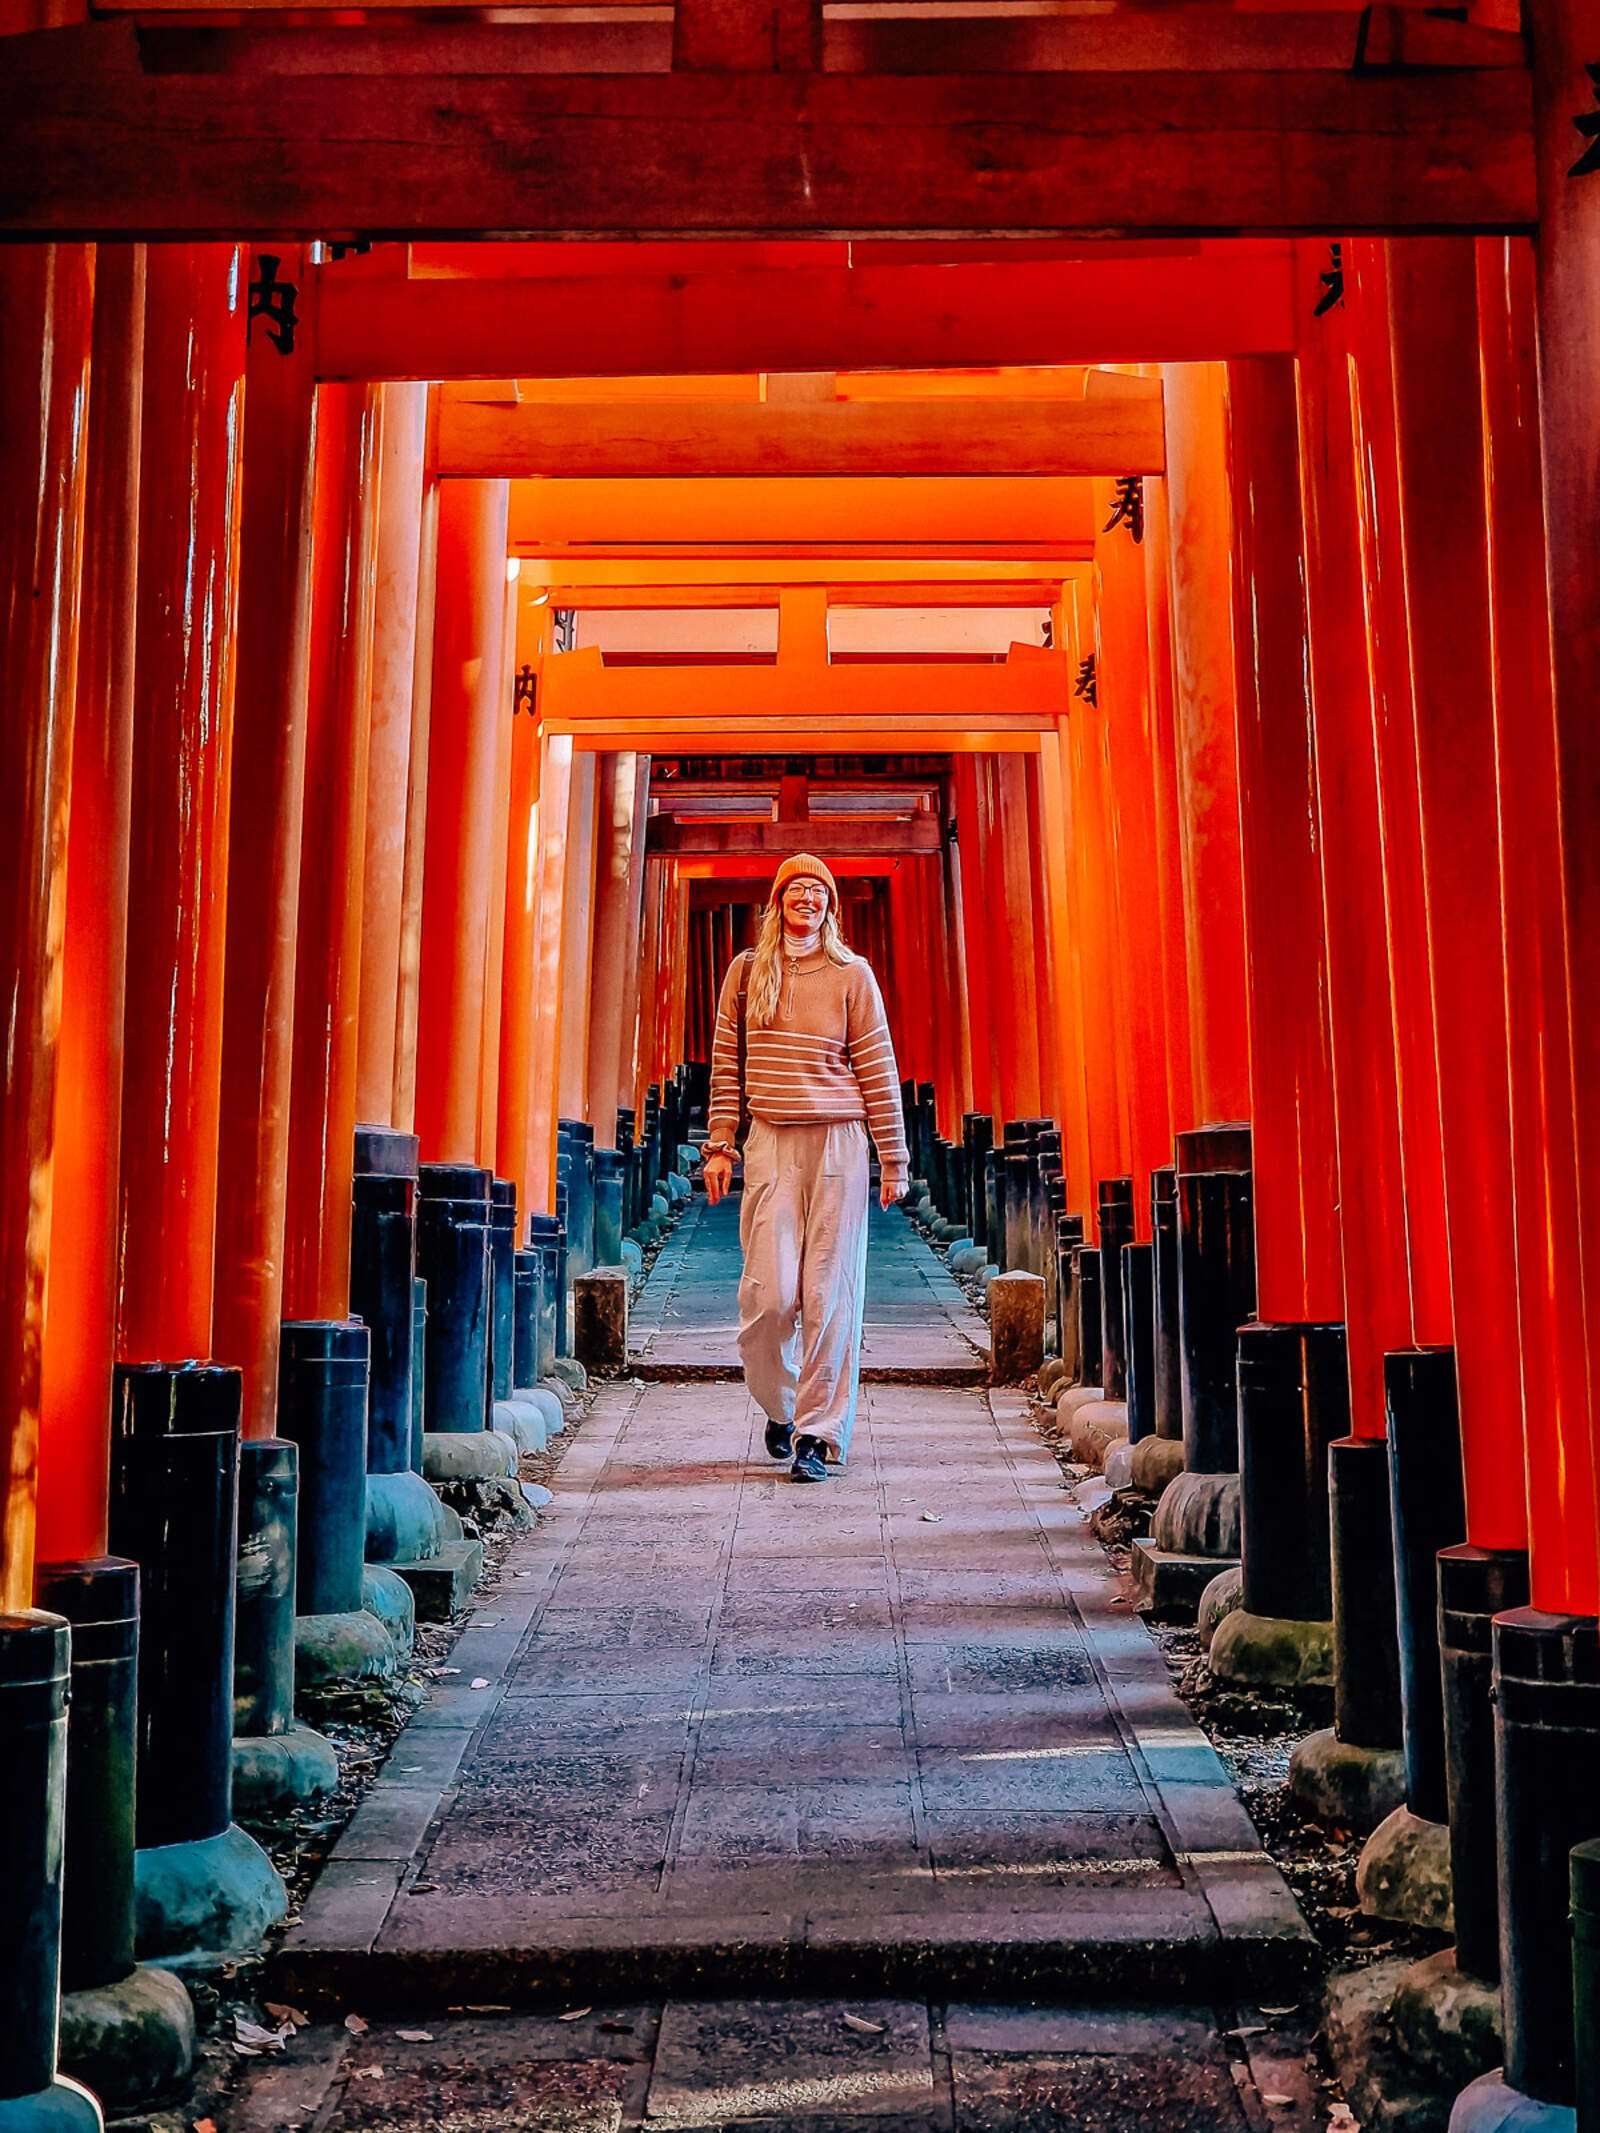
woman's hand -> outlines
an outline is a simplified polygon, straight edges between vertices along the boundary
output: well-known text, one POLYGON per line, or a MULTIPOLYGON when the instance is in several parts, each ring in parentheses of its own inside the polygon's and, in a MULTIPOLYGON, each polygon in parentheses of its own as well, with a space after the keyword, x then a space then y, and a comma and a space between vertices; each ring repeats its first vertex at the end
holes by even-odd
POLYGON ((733 1163, 730 1157, 723 1155, 713 1155, 705 1158, 702 1173, 709 1206, 715 1207, 726 1195, 731 1187, 733 1172, 733 1163))
POLYGON ((886 1211, 904 1197, 908 1189, 908 1180, 886 1173, 880 1177, 880 1207, 886 1211))

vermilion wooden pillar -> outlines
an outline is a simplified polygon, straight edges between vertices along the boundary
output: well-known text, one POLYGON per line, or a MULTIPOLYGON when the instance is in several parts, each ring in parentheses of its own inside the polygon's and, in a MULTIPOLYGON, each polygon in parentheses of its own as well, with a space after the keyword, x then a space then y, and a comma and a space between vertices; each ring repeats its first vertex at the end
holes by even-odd
POLYGON ((1231 540, 1222 367, 1213 363, 1164 366, 1168 506, 1171 543, 1171 602, 1176 691, 1177 768, 1196 1116, 1202 1122, 1244 1118, 1249 1108, 1249 1034, 1246 1009, 1232 641, 1231 540))
POLYGON ((372 636, 383 387, 326 383, 319 388, 305 823, 296 997, 283 1314, 286 1320, 343 1320, 349 1316, 351 1223, 372 636))
POLYGON ((1344 247, 1352 430, 1363 600, 1368 651, 1377 799, 1383 855, 1384 910, 1402 1173, 1411 1340, 1418 1345, 1448 1345, 1452 1326, 1445 1217, 1439 1083, 1429 971, 1410 654, 1399 516, 1399 473, 1395 437, 1393 376, 1388 325, 1388 247, 1382 241, 1348 241, 1344 247))
POLYGON ((1117 909, 1116 1024, 1124 1061, 1136 1239, 1148 1241, 1151 1221, 1150 1171, 1171 1161, 1173 1128, 1169 1105, 1158 853, 1155 818, 1155 754, 1144 560, 1129 516, 1112 525, 1116 496, 1111 480, 1094 481, 1097 644, 1096 682, 1107 745, 1106 799, 1109 840, 1104 857, 1106 888, 1117 909))
POLYGON ((563 933, 567 840, 573 749, 570 735, 548 736, 542 741, 539 796, 534 1006, 526 1166, 529 1213, 554 1211, 555 1164, 562 1006, 561 949, 563 933))
POLYGON ((1071 796, 1067 775, 1065 720, 1059 720, 1057 733, 1042 737, 1040 754, 1042 817, 1050 923, 1055 941, 1051 1003, 1056 1023, 1056 1059, 1055 1102, 1061 1123, 1068 1209, 1082 1211, 1091 1182, 1079 939, 1071 867, 1071 796))
POLYGON ((1412 1323, 1395 1045, 1391 1012, 1382 839, 1351 406, 1350 357, 1356 303, 1371 301, 1370 292, 1347 288, 1344 306, 1315 317, 1326 250, 1308 243, 1297 248, 1297 286, 1303 338, 1297 363, 1300 473, 1315 761, 1316 843, 1320 862, 1342 1221, 1340 1229, 1353 1432, 1376 1439, 1385 1435, 1384 1353, 1410 1344, 1412 1323))
POLYGON ((0 1046, 0 1474, 0 1613, 32 1606, 42 1329, 51 1208, 51 1153, 61 972, 59 930, 67 860, 67 798, 78 660, 79 594, 88 439, 94 264, 92 247, 54 245, 9 247, 0 261, 0 536, 0 748, 6 766, 7 831, 0 843, 0 966, 6 973, 5 1043, 0 1046))
POLYGON ((517 585, 520 567, 513 558, 506 565, 499 684, 500 707, 496 727, 495 765, 490 828, 491 867, 489 880, 479 1098, 478 1161, 483 1167, 496 1172, 506 909, 509 862, 509 821, 513 743, 513 672, 517 627, 517 585))
POLYGON ((1179 803, 1178 756, 1171 604, 1171 553, 1168 492, 1165 478, 1147 477, 1143 480, 1145 589, 1153 813, 1155 893, 1159 930, 1169 1117, 1173 1132, 1198 1124, 1194 1098, 1190 988, 1182 890, 1182 821, 1179 803))
MULTIPOLYGON (((1131 1148, 1128 1106, 1128 1071, 1118 1020, 1117 968, 1121 952, 1118 906, 1110 893, 1108 759, 1105 719, 1096 678, 1080 681, 1068 723, 1073 861, 1081 952, 1084 1046, 1088 1100, 1090 1173, 1084 1181, 1086 1234, 1092 1242, 1098 1235, 1098 1180, 1127 1174, 1131 1148)), ((1096 649, 1091 616, 1079 611, 1075 644, 1081 665, 1096 649)))
POLYGON ((1482 1548, 1517 1549, 1526 1539, 1515 1280, 1510 1245, 1487 1249, 1485 1232, 1508 1239, 1513 1207, 1501 899, 1498 875, 1494 730, 1474 257, 1472 246, 1444 240, 1409 240, 1391 247, 1389 267, 1400 508, 1411 657, 1427 925, 1440 1082, 1446 1212, 1470 1540, 1482 1548))
POLYGON ((477 1162, 481 1056, 498 723, 507 710, 500 687, 508 496, 504 481, 446 481, 440 490, 434 607, 426 840, 418 1009, 415 1123, 423 1161, 477 1162))
POLYGON ((636 980, 629 964, 628 947, 638 782, 642 758, 635 751, 624 751, 609 759, 609 774, 602 782, 598 827, 595 930, 588 1068, 589 1117, 599 1146, 615 1146, 617 1108, 622 1100, 624 1029, 630 1027, 636 980))
MULTIPOLYGON (((295 292, 298 326, 292 335, 261 318, 250 323, 247 348, 246 431, 240 526, 239 651, 235 689, 215 1268, 214 1354, 242 1370, 242 1427, 248 1439, 272 1437, 277 1406, 297 938, 299 915, 309 660, 316 391, 306 308, 314 282, 301 248, 277 252, 276 280, 295 292)), ((250 253, 254 278, 261 277, 260 253, 250 253)))
POLYGON ((1000 1116, 991 980, 992 964, 985 923, 984 836, 978 775, 981 758, 965 752, 955 757, 955 820, 960 862, 960 922, 963 934, 972 1040, 973 1107, 1000 1116))
POLYGON ((406 381, 385 386, 380 463, 361 948, 357 1106, 362 1123, 391 1124, 394 1105, 407 828, 411 787, 424 453, 428 387, 406 381))
MULTIPOLYGON (((618 1103, 632 1105, 641 1032, 641 949, 645 884, 645 851, 649 816, 650 756, 642 750, 635 755, 634 810, 627 894, 627 929, 624 949, 625 999, 620 1040, 618 1072, 618 1103)), ((737 917, 734 913, 734 945, 738 946, 737 917)))
POLYGON ((1600 1521, 1589 1410, 1573 1045, 1562 863, 1568 839, 1596 833, 1600 824, 1561 821, 1543 543, 1533 255, 1528 240, 1481 240, 1476 250, 1483 402, 1493 692, 1497 759, 1510 1116, 1515 1163, 1513 1212, 1527 1462, 1533 1604, 1555 1612, 1600 1612, 1600 1521))
POLYGON ((43 1563, 91 1559, 106 1550, 108 1467, 116 1302, 116 1248, 125 965, 145 281, 143 246, 98 247, 94 271, 93 381, 88 442, 88 489, 97 501, 84 526, 80 642, 71 761, 71 792, 52 1168, 53 1182, 41 1384, 37 1554, 43 1563))
MULTIPOLYGON (((546 1210, 530 1199, 529 1130, 533 1092, 533 1047, 536 1016, 541 737, 535 702, 516 696, 508 716, 511 744, 497 1107, 496 1170, 517 1182, 519 1214, 546 1210)), ((549 615, 548 606, 533 601, 531 588, 517 586, 515 666, 537 668, 549 615)))
POLYGON ((148 267, 121 1184, 119 1357, 127 1360, 172 1362, 211 1353, 229 817, 237 614, 237 551, 245 356, 245 279, 235 247, 213 244, 152 247, 148 267))
POLYGON ((1322 902, 1315 838, 1315 795, 1306 668, 1306 634, 1294 368, 1290 360, 1262 358, 1228 364, 1227 401, 1234 526, 1234 622, 1239 791, 1251 1046, 1250 1078, 1258 1318, 1265 1323, 1331 1322, 1341 1317, 1340 1224, 1322 902))
MULTIPOLYGON (((1563 824, 1562 861, 1574 1039, 1574 1091, 1582 1217, 1588 1240, 1600 1233, 1600 1020, 1593 1005, 1600 996, 1600 834, 1596 822, 1600 761, 1600 441, 1595 381, 1600 374, 1600 323, 1594 296, 1600 281, 1600 177, 1594 169, 1593 132, 1579 133, 1575 122, 1595 108, 1591 68, 1599 58, 1593 7, 1584 0, 1551 0, 1528 17, 1533 50, 1539 209, 1536 297, 1548 592, 1553 644, 1556 759, 1563 824)), ((1600 1439, 1600 1255, 1590 1250, 1583 1271, 1588 1344, 1590 1427, 1600 1439)))
POLYGON ((1028 850, 1032 827, 1025 759, 1008 751, 991 758, 995 790, 994 833, 997 841, 1001 898, 994 914, 1002 930, 995 942, 1000 968, 1009 967, 1013 985, 1008 987, 1003 1010, 1013 1076, 1006 1115, 1013 1118, 1038 1115, 1041 1093, 1040 1058, 1040 1012, 1032 868, 1028 850))
MULTIPOLYGON (((599 793, 599 757, 592 752, 578 752, 574 757, 569 792, 560 971, 562 993, 557 1116, 583 1120, 586 1116, 589 1025, 593 1005, 591 991, 597 839, 596 828, 599 793)), ((686 926, 675 966, 680 993, 686 973, 686 926)), ((681 1045, 681 1003, 678 1040, 681 1045)))
POLYGON ((412 678, 412 717, 400 923, 392 1124, 399 1131, 414 1131, 422 948, 422 911, 426 869, 427 811, 433 681, 439 509, 443 485, 425 469, 419 525, 416 634, 412 678))

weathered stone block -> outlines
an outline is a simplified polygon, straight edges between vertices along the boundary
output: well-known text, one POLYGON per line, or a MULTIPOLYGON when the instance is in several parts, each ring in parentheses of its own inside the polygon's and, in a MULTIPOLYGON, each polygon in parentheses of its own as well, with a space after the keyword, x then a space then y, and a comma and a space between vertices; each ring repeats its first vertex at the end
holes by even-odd
POLYGON ((1446 1934, 1453 1932, 1453 1907, 1448 1824, 1423 1819, 1402 1804, 1379 1824, 1367 1841, 1358 1864, 1356 1886, 1362 1908, 1370 1915, 1446 1934))
POLYGON ((1324 1825, 1341 1827, 1364 1833, 1373 1830, 1397 1809, 1405 1793, 1404 1754, 1398 1749, 1375 1749, 1344 1741, 1330 1728, 1317 1731, 1297 1744, 1290 1762, 1289 1792, 1302 1813, 1324 1825))
POLYGON ((1181 1439, 1146 1436, 1133 1446, 1131 1468, 1133 1486, 1148 1495, 1160 1497, 1184 1467, 1184 1448, 1181 1439))
POLYGON ((1214 1632, 1209 1653, 1211 1671, 1234 1687, 1333 1688, 1332 1624, 1327 1621, 1309 1621, 1257 1615, 1241 1607, 1225 1617, 1214 1632))
POLYGON ((998 1384, 1016 1384, 1037 1371, 1043 1359, 1045 1287, 1041 1277, 1017 1270, 994 1278, 988 1288, 991 1341, 991 1378, 998 1384))
POLYGON ((591 1375, 617 1375, 627 1366, 628 1314, 628 1274, 623 1266, 598 1267, 574 1282, 574 1354, 591 1375))

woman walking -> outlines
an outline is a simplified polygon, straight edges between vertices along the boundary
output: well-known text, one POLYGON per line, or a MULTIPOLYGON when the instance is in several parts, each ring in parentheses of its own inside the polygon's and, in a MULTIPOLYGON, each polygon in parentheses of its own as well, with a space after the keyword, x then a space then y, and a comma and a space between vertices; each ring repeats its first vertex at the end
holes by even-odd
POLYGON ((767 1416, 765 1446, 773 1459, 792 1459, 792 1479, 816 1483, 845 1462, 855 1419, 868 1230, 869 1130, 881 1163, 880 1203, 885 1209, 904 1194, 910 1179, 896 1065, 878 984, 868 964, 846 948, 839 927, 837 885, 823 860, 799 853, 780 865, 755 949, 736 957, 722 984, 715 1030, 704 1180, 710 1205, 728 1192, 742 1101, 750 1116, 740 1228, 745 1265, 739 1291, 739 1347, 748 1389, 767 1416))

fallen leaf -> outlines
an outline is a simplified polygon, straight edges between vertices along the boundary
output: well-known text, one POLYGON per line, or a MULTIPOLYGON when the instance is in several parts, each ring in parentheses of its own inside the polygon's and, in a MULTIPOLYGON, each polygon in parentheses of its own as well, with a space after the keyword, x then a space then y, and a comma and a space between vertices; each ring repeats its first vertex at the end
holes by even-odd
POLYGON ((408 2042, 430 2042, 435 2041, 433 2033, 424 2030, 414 2029, 400 2029, 395 2033, 400 2040, 408 2042))
POLYGON ((864 2034, 883 2034, 887 2025, 844 2011, 843 2018, 845 2025, 853 2031, 864 2034))
POLYGON ((258 2052, 283 2050, 287 2035, 293 2025, 286 2024, 280 2028, 267 2028, 237 2014, 234 2019, 236 2045, 258 2052))
POLYGON ((511 2012, 510 2004, 492 2003, 465 2003, 465 2011, 476 2014, 506 2014, 511 2012))
POLYGON ((385 2077, 385 2070, 381 2065, 371 2064, 352 2069, 352 2078, 373 2079, 381 2079, 385 2077))
POLYGON ((439 1885, 423 1881, 419 1881, 412 1884, 407 1893, 415 1894, 432 1893, 437 1892, 439 1885))
POLYGON ((1244 2038, 1267 2033, 1267 2024, 1254 2024, 1244 2025, 1227 2030, 1225 2034, 1231 2037, 1244 2038))
POLYGON ((472 1690, 482 1690, 491 1685, 488 1677, 476 1677, 471 1680, 469 1685, 472 1690))
POLYGON ((367 2033, 369 2028, 368 2022, 358 2014, 352 2013, 345 2016, 343 2026, 350 2034, 359 2036, 367 2033))
POLYGON ((1298 2012, 1298 2004, 1280 2006, 1272 2006, 1262 2005, 1259 2010, 1262 2014, 1272 2017, 1285 2017, 1298 2012))
POLYGON ((632 2034, 635 2026, 631 2023, 614 2020, 602 2020, 597 2027, 603 2032, 617 2034, 632 2034))
POLYGON ((215 2121, 208 2117, 192 2122, 192 2133, 216 2133, 215 2121))
POLYGON ((591 2013, 593 2008, 584 2006, 563 2012, 556 2018, 562 2022, 571 2022, 579 2020, 591 2013))
POLYGON ((440 1665, 430 1670, 437 1676, 457 1675, 462 1671, 459 1667, 444 1665, 440 1665))
POLYGON ((293 2006, 270 2002, 264 2002, 264 2011, 281 2026, 286 2023, 295 2028, 306 2027, 309 2022, 309 2017, 305 2012, 293 2006))
POLYGON ((931 1511, 924 1510, 921 1515, 922 1522, 938 1523, 942 1521, 942 1515, 931 1511))
POLYGON ((1276 2107, 1289 2107, 1293 2101, 1292 2097, 1283 2094, 1271 2093, 1265 2093, 1262 2100, 1269 2106, 1276 2107))

